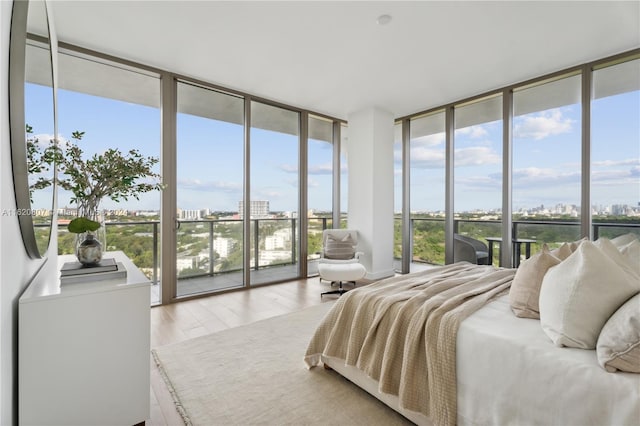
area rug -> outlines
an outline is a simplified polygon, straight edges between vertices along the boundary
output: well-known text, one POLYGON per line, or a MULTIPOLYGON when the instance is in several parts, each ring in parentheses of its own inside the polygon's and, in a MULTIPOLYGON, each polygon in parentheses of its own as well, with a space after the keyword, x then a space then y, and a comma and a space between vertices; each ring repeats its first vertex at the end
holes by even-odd
POLYGON ((172 395, 185 424, 207 426, 224 425, 406 425, 410 422, 364 391, 334 372, 318 367, 308 370, 303 361, 305 350, 316 326, 331 307, 332 303, 325 303, 300 311, 154 349, 153 355, 172 395))

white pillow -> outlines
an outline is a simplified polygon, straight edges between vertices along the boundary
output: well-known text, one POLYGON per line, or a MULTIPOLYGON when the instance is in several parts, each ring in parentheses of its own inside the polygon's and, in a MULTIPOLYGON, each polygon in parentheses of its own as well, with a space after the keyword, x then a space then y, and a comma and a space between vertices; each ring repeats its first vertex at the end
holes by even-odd
POLYGON ((584 242, 590 240, 586 237, 583 237, 582 239, 572 242, 568 243, 570 248, 572 252, 576 251, 577 248, 584 242))
POLYGON ((635 373, 640 373, 640 292, 623 304, 611 317, 606 323, 603 328, 598 339, 596 348, 597 358, 600 365, 609 372, 614 372, 618 370, 635 373))
POLYGON ((565 242, 559 247, 551 251, 550 253, 561 260, 563 260, 570 256, 573 252, 572 248, 571 248, 570 244, 565 242))
POLYGON ((636 239, 630 243, 624 246, 619 248, 620 252, 624 258, 638 275, 640 275, 640 241, 636 239))
POLYGON ((575 252, 560 264, 550 269, 545 275, 542 283, 539 303, 541 327, 555 345, 589 349, 594 349, 601 330, 608 319, 625 301, 640 290, 640 281, 637 275, 622 267, 606 253, 590 241, 583 241, 575 252))
MULTIPOLYGON (((622 254, 622 249, 617 248, 612 241, 606 238, 600 238, 593 244, 604 252, 608 256, 615 261, 617 265, 626 270, 637 275, 640 275, 635 270, 630 259, 626 256, 622 254)), ((622 248, 626 249, 627 245, 622 248)))
POLYGON ((611 241, 616 247, 620 248, 634 241, 638 241, 638 236, 634 234, 630 233, 613 238, 611 241))

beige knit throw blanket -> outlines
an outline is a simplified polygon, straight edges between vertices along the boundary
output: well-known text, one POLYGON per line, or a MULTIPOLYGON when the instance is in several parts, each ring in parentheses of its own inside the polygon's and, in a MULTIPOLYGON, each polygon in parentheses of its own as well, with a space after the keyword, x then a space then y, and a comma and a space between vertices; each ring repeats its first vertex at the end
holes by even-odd
POLYGON ((462 262, 407 275, 389 278, 344 294, 319 325, 309 345, 304 360, 310 368, 317 365, 322 354, 343 359, 347 365, 355 366, 377 381, 381 392, 398 396, 401 407, 428 415, 436 425, 455 425, 457 417, 456 382, 456 335, 462 320, 508 289, 516 271, 511 269, 499 269, 462 262))

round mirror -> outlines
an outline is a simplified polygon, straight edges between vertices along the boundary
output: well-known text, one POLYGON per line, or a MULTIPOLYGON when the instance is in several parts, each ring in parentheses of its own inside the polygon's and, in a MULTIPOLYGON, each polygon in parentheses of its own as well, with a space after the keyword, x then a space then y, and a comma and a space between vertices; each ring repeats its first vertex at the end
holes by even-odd
POLYGON ((42 258, 48 248, 51 237, 54 213, 55 181, 55 168, 51 148, 55 148, 55 137, 57 133, 56 112, 56 83, 55 68, 57 44, 46 2, 39 0, 13 2, 10 49, 10 69, 9 78, 11 146, 16 208, 15 214, 18 219, 26 251, 31 258, 42 258))

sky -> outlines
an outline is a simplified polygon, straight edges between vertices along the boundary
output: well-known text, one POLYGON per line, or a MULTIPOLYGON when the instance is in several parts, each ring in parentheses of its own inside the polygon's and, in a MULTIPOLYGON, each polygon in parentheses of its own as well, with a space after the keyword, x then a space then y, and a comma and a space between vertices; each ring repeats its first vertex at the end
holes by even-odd
MULTIPOLYGON (((513 139, 513 210, 560 204, 580 204, 580 148, 581 114, 579 103, 534 112, 514 118, 513 139)), ((237 211, 243 188, 243 128, 239 125, 179 112, 177 122, 178 147, 176 159, 178 208, 237 211)), ((640 200, 640 90, 598 99, 592 101, 592 204, 622 204, 637 205, 640 200)), ((85 131, 81 146, 87 155, 103 151, 106 147, 135 148, 148 156, 160 157, 160 109, 60 89, 58 93, 59 131, 62 140, 68 140, 74 130, 85 131)), ((454 147, 454 203, 456 212, 501 208, 502 121, 496 120, 456 129, 454 147)), ((297 136, 260 129, 251 129, 251 198, 257 200, 269 200, 271 211, 296 211, 298 199, 297 136)), ((411 211, 444 211, 444 133, 411 136, 411 211)), ((332 147, 328 142, 311 140, 308 147, 309 157, 309 209, 331 210, 331 173, 332 147)), ((50 89, 27 84, 27 120, 41 140, 47 140, 53 132, 50 116, 50 89)), ((140 201, 116 203, 106 200, 103 204, 105 208, 116 209, 160 210, 160 195, 156 192, 142 195, 140 201)), ((395 149, 396 190, 400 183, 401 153, 395 149)), ((69 194, 59 191, 59 207, 72 206, 69 194)), ((38 208, 46 208, 48 203, 36 195, 33 204, 38 208)), ((396 195, 396 212, 401 197, 396 195)), ((347 195, 343 193, 343 212, 347 195)), ((445 120, 443 115, 433 120, 445 120)))
MULTIPOLYGON (((512 159, 513 175, 512 188, 513 211, 539 206, 551 207, 559 204, 580 205, 581 159, 581 108, 579 103, 530 113, 514 117, 512 159)), ((637 206, 640 201, 640 92, 636 91, 592 101, 591 193, 592 205, 624 204, 637 206)), ((488 211, 501 208, 502 182, 502 120, 497 120, 455 130, 454 144, 454 211, 461 212, 477 209, 488 211)), ((444 210, 445 150, 445 133, 441 132, 411 138, 411 211, 433 211, 444 210)), ((395 146, 396 191, 400 186, 401 157, 400 145, 395 146)), ((440 128, 444 129, 444 114, 423 119, 441 122, 440 128)), ((400 207, 400 198, 396 196, 396 212, 400 207)))
MULTIPOLYGON (((243 129, 241 125, 180 113, 177 119, 177 190, 178 209, 209 209, 213 211, 238 211, 238 202, 242 199, 243 177, 243 129)), ((58 93, 58 126, 62 141, 69 141, 73 131, 85 131, 85 136, 78 143, 87 157, 103 151, 108 147, 118 147, 125 151, 135 148, 146 156, 160 157, 160 109, 98 97, 60 89, 58 93)), ((254 128, 251 132, 252 147, 251 199, 268 200, 272 211, 297 211, 298 189, 297 136, 254 128)), ((309 162, 308 166, 309 208, 321 211, 331 211, 332 159, 332 145, 326 142, 311 139, 308 146, 309 162)), ((34 127, 34 132, 43 142, 51 139, 52 123, 47 114, 49 108, 39 99, 47 99, 50 94, 43 86, 28 85, 27 97, 33 99, 27 112, 27 122, 34 127)), ((141 195, 140 200, 117 203, 105 199, 103 206, 110 209, 160 210, 160 198, 158 192, 141 195)), ((60 189, 58 207, 75 206, 70 200, 71 194, 60 189)), ((49 204, 35 196, 34 203, 43 208, 49 204)), ((154 171, 161 172, 158 164, 154 171)), ((346 196, 341 203, 346 206, 346 196)))

